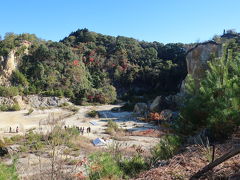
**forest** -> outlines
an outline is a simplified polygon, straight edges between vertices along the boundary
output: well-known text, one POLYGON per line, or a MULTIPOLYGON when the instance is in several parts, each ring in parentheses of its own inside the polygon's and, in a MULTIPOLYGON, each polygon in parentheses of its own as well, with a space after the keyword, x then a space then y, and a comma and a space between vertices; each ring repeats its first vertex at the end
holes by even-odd
POLYGON ((71 98, 77 104, 81 104, 83 101, 105 103, 110 103, 115 101, 117 96, 123 98, 133 94, 141 96, 149 93, 166 95, 173 94, 179 91, 181 82, 186 77, 186 64, 185 59, 186 49, 184 44, 164 44, 157 42, 149 42, 139 41, 135 39, 121 36, 114 37, 92 32, 87 29, 80 29, 71 33, 67 37, 63 38, 60 42, 46 41, 39 38, 32 34, 22 34, 18 35, 8 32, 0 42, 0 56, 7 56, 10 51, 17 48, 16 56, 20 59, 18 70, 13 73, 11 80, 12 86, 17 87, 20 94, 40 94, 50 96, 63 96, 71 98), (25 52, 26 47, 21 45, 24 40, 31 43, 27 55, 25 52))

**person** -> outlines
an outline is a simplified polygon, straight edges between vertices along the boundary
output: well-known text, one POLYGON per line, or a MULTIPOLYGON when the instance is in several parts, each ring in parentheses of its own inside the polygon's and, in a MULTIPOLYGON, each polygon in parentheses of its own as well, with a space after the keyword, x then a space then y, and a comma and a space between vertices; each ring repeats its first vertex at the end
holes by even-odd
POLYGON ((91 132, 91 128, 89 126, 87 129, 87 133, 90 133, 91 132))
POLYGON ((84 126, 82 130, 82 135, 84 135, 84 126))
POLYGON ((80 134, 82 134, 82 128, 81 126, 79 130, 80 134))
POLYGON ((19 131, 18 127, 17 125, 16 132, 17 134, 19 131))
POLYGON ((9 133, 13 132, 12 131, 12 128, 10 126, 9 133))
POLYGON ((91 133, 91 128, 89 126, 89 133, 91 133))

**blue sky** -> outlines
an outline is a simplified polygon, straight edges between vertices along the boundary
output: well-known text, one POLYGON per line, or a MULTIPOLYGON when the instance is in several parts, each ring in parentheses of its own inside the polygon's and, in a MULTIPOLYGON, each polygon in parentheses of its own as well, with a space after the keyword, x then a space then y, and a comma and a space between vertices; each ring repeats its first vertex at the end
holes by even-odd
POLYGON ((58 41, 79 28, 87 28, 92 31, 98 32, 103 34, 116 36, 119 35, 131 37, 141 40, 150 41, 158 41, 163 43, 178 42, 188 43, 207 40, 211 38, 216 34, 221 34, 224 29, 235 29, 240 32, 240 25, 239 21, 240 15, 240 0, 0 0, 0 35, 4 36, 6 32, 22 33, 26 32, 35 34, 39 37, 48 40, 58 41))

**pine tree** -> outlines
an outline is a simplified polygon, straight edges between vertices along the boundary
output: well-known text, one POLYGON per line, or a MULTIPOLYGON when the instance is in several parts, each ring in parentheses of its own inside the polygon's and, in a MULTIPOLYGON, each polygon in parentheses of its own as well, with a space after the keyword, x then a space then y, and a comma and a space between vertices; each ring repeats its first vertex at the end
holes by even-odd
POLYGON ((229 48, 232 47, 232 43, 231 43, 224 46, 223 54, 222 57, 211 60, 208 64, 209 68, 206 72, 206 75, 200 83, 200 87, 201 88, 197 89, 197 85, 193 83, 193 81, 190 76, 187 86, 191 98, 187 101, 186 106, 182 109, 181 113, 183 118, 181 120, 185 128, 190 132, 204 128, 209 128, 214 138, 219 139, 227 137, 234 132, 234 129, 240 125, 240 60, 239 55, 235 50, 229 48))

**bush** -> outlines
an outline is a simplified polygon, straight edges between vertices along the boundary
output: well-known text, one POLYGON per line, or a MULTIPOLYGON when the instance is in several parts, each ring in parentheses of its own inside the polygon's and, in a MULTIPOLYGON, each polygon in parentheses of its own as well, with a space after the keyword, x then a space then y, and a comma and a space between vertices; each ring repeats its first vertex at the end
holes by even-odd
POLYGON ((89 176, 89 177, 91 180, 104 179, 121 179, 123 173, 118 165, 118 164, 111 155, 105 152, 101 153, 96 153, 90 156, 89 176))
POLYGON ((126 177, 124 178, 128 178, 128 176, 133 177, 140 173, 141 171, 146 170, 147 170, 149 166, 148 165, 145 160, 142 156, 138 154, 139 155, 136 155, 131 158, 126 158, 120 162, 120 167, 121 169, 124 173, 126 177))
POLYGON ((113 86, 109 85, 107 85, 101 88, 97 89, 92 88, 91 90, 86 93, 86 95, 85 95, 88 100, 88 102, 97 102, 103 104, 114 103, 116 101, 117 97, 116 90, 113 86))
POLYGON ((70 89, 68 89, 64 91, 64 96, 68 98, 73 98, 74 96, 74 94, 72 90, 70 89))
POLYGON ((17 87, 8 87, 0 86, 0 96, 5 97, 11 97, 16 96, 20 93, 19 92, 17 87))
POLYGON ((16 103, 12 105, 0 105, 0 111, 19 111, 21 109, 18 103, 16 103))
POLYGON ((13 104, 15 105, 10 106, 8 110, 11 111, 19 111, 21 109, 18 103, 13 104))
POLYGON ((9 179, 13 180, 17 180, 18 178, 18 176, 16 170, 15 165, 8 166, 1 163, 0 164, 0 179, 3 180, 9 180, 9 179))
POLYGON ((106 132, 108 134, 113 134, 119 131, 120 131, 120 130, 117 123, 112 120, 109 120, 107 125, 106 132))
POLYGON ((17 86, 18 85, 22 85, 24 87, 28 86, 29 83, 27 79, 22 73, 17 70, 14 72, 13 72, 12 76, 12 80, 13 84, 17 86))
POLYGON ((98 116, 98 112, 96 110, 92 110, 86 114, 89 115, 87 116, 94 118, 98 116))
POLYGON ((178 150, 181 144, 181 138, 179 136, 173 135, 167 135, 162 138, 161 138, 159 143, 153 148, 151 152, 152 156, 151 161, 152 164, 156 163, 159 160, 165 160, 171 158, 178 150))

